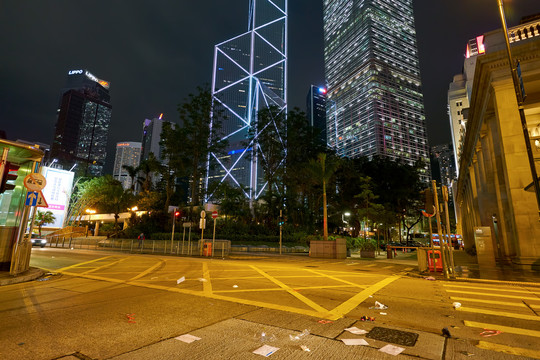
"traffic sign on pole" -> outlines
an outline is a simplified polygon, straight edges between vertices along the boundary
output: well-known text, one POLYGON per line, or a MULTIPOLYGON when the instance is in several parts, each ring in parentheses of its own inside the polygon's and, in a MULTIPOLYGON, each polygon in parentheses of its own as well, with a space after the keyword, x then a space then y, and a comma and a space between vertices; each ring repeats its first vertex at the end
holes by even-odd
POLYGON ((218 217, 218 212, 217 211, 213 211, 212 214, 212 218, 215 219, 218 217))
POLYGON ((37 207, 43 207, 47 208, 48 206, 48 204, 44 197, 42 192, 40 190, 38 193, 38 196, 36 204, 37 207))
POLYGON ((38 196, 38 192, 27 192, 25 205, 30 206, 35 206, 37 202, 38 196))
POLYGON ((39 173, 31 173, 24 178, 24 185, 28 190, 33 192, 42 190, 46 185, 46 180, 44 176, 39 173))

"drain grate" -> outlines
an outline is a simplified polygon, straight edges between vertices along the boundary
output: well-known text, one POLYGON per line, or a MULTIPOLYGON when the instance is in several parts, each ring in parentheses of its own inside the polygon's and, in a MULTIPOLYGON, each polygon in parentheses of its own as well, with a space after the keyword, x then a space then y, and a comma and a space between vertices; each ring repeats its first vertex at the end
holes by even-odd
POLYGON ((365 336, 368 338, 405 346, 414 346, 416 343, 419 334, 392 329, 379 327, 375 327, 365 336))

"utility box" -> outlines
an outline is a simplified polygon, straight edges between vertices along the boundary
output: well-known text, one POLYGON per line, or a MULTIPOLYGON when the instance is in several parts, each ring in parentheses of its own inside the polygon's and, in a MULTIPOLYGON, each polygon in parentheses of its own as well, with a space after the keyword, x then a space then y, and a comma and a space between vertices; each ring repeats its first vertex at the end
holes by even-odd
POLYGON ((475 227, 474 232, 475 241, 477 256, 478 265, 481 267, 495 267, 495 253, 494 251, 492 235, 490 227, 475 227))

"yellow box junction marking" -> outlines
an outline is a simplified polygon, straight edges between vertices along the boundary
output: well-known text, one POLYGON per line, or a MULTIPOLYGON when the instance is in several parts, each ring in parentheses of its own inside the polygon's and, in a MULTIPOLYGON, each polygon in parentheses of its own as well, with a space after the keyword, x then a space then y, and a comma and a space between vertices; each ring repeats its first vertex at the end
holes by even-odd
POLYGON ((331 312, 330 320, 337 320, 351 311, 370 296, 401 277, 400 275, 395 275, 386 278, 371 286, 359 293, 335 308, 331 312))
POLYGON ((505 326, 493 324, 468 321, 465 320, 464 323, 465 326, 479 328, 483 329, 498 330, 502 332, 535 337, 540 337, 540 331, 505 326))
POLYGON ((125 258, 123 258, 105 265, 83 272, 82 274, 86 274, 85 275, 90 273, 105 269, 112 266, 124 261, 128 259, 127 257, 125 258))
POLYGON ((501 352, 513 355, 529 357, 529 358, 540 359, 540 351, 522 348, 514 347, 483 341, 479 341, 479 343, 475 346, 481 349, 489 350, 494 351, 501 352))
POLYGON ((112 256, 108 256, 100 258, 99 258, 85 262, 80 263, 69 266, 56 270, 56 272, 62 272, 69 269, 92 263, 104 260, 115 256, 110 255, 112 256))
POLYGON ((203 279, 207 280, 203 282, 203 292, 208 295, 212 294, 212 288, 210 275, 208 267, 208 264, 205 262, 203 262, 203 279))
POLYGON ((143 277, 150 273, 165 263, 166 262, 162 259, 158 259, 159 261, 155 264, 141 273, 132 278, 126 281, 134 281, 143 277))
POLYGON ((323 273, 315 270, 307 269, 306 270, 306 271, 311 272, 315 274, 319 275, 319 277, 324 277, 340 282, 347 284, 354 287, 358 287, 365 288, 365 286, 362 286, 352 282, 345 280, 329 275, 323 273))
POLYGON ((250 265, 250 267, 271 281, 275 284, 284 289, 292 295, 312 308, 317 311, 323 313, 328 311, 322 307, 311 300, 295 291, 290 287, 254 266, 250 265))
POLYGON ((540 317, 535 315, 530 315, 513 313, 500 311, 496 311, 484 309, 476 308, 471 308, 462 306, 456 309, 456 310, 464 312, 476 313, 481 314, 498 316, 509 317, 519 319, 536 321, 540 321, 540 317))

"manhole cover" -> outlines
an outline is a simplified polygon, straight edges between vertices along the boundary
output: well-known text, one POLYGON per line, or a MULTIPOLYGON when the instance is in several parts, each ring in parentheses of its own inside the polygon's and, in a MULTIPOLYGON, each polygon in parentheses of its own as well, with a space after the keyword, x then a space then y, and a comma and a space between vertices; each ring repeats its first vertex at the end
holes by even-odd
POLYGON ((369 338, 382 341, 405 346, 414 346, 418 338, 418 334, 414 333, 385 328, 379 327, 374 327, 365 337, 369 338))

